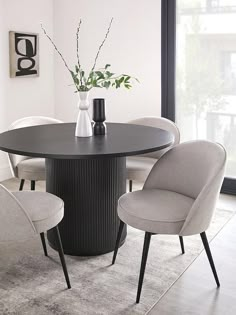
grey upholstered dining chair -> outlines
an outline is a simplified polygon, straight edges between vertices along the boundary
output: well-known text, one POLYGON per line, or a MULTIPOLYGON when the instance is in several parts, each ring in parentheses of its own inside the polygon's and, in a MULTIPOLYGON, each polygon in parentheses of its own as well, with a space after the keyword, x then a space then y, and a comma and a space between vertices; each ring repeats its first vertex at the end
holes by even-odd
POLYGON ((7 241, 27 240, 37 234, 40 234, 43 244, 44 253, 47 257, 47 252, 46 243, 44 237, 44 232, 50 229, 54 229, 55 237, 58 247, 58 251, 65 277, 68 289, 71 287, 66 265, 59 231, 58 224, 62 219, 64 215, 64 202, 58 197, 46 192, 27 191, 9 192, 4 186, 0 184, 0 201, 2 205, 0 208, 0 242, 7 241))
POLYGON ((127 172, 127 178, 129 181, 129 191, 132 192, 132 185, 133 181, 138 181, 144 183, 153 166, 160 157, 167 151, 172 147, 180 142, 180 133, 178 128, 175 123, 168 119, 161 117, 145 117, 134 120, 128 122, 134 124, 147 126, 154 127, 166 130, 170 132, 174 135, 174 141, 171 147, 158 151, 136 156, 130 157, 127 158, 126 166, 127 172))
POLYGON ((221 145, 207 141, 201 140, 196 141, 186 142, 175 146, 162 156, 154 166, 147 179, 142 190, 125 194, 119 199, 118 206, 118 215, 120 219, 120 224, 112 262, 114 265, 123 228, 125 223, 135 228, 145 231, 145 236, 136 302, 139 303, 150 241, 153 234, 168 234, 184 236, 200 234, 205 249, 218 287, 220 285, 205 232, 209 226, 220 190, 224 174, 226 159, 226 154, 225 150, 221 145))
MULTIPOLYGON (((19 190, 22 190, 26 179, 31 182, 31 190, 35 190, 35 181, 45 180, 45 159, 41 158, 34 158, 23 156, 12 154, 8 154, 10 164, 12 172, 17 179, 18 177, 21 181, 19 190)), ((53 118, 41 116, 31 116, 29 117, 25 117, 14 122, 9 128, 9 130, 26 127, 38 125, 53 124, 58 123, 62 123, 62 121, 53 118)))

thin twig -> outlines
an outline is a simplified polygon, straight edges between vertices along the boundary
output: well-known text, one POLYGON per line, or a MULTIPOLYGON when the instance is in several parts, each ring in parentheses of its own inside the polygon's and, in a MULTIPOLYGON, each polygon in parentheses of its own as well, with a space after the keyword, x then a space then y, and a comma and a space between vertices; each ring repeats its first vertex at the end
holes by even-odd
POLYGON ((113 20, 113 18, 112 18, 109 24, 109 26, 104 39, 99 47, 98 51, 96 55, 93 67, 92 66, 91 72, 93 72, 95 68, 98 57, 103 46, 107 38, 110 31, 113 20))
POLYGON ((80 61, 79 54, 79 34, 82 21, 80 18, 76 33, 76 43, 77 59, 79 69, 80 81, 80 85, 83 85, 82 79, 83 81, 82 74, 80 61))
POLYGON ((59 50, 58 50, 57 46, 56 46, 51 38, 47 33, 42 24, 41 23, 41 27, 44 33, 52 44, 59 55, 63 61, 66 67, 70 73, 71 75, 71 71, 68 66, 63 56, 59 50))
POLYGON ((77 29, 76 35, 77 49, 77 55, 78 65, 80 69, 81 67, 79 56, 79 34, 82 21, 81 19, 80 19, 77 29))

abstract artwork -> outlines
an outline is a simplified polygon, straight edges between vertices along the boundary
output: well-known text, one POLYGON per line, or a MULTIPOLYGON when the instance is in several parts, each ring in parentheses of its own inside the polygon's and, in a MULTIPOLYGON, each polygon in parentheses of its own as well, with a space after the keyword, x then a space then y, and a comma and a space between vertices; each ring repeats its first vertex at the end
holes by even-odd
POLYGON ((10 78, 19 77, 25 77, 39 76, 39 35, 32 33, 23 33, 11 31, 9 33, 9 38, 10 60, 10 78))

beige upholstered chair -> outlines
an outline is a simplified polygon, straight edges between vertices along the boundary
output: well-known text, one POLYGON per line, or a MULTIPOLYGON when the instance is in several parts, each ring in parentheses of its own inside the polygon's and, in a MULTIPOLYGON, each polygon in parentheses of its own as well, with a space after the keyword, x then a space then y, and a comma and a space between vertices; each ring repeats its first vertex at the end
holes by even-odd
POLYGON ((7 241, 15 241, 28 239, 37 234, 40 234, 42 239, 45 256, 47 256, 47 252, 46 243, 44 237, 44 232, 53 228, 58 246, 58 251, 63 269, 68 288, 71 288, 66 265, 59 231, 58 224, 62 219, 64 215, 64 202, 59 198, 51 194, 45 192, 21 191, 11 193, 5 187, 0 184, 0 201, 2 205, 0 208, 0 242, 7 241))
MULTIPOLYGON (((127 170, 127 178, 129 181, 129 191, 132 192, 132 185, 133 181, 145 182, 145 181, 153 166, 160 157, 167 151, 172 147, 170 147, 159 151, 149 153, 142 155, 127 158, 126 166, 127 170)), ((170 132, 174 135, 174 141, 172 146, 179 144, 180 140, 180 135, 179 130, 175 123, 165 118, 161 117, 145 117, 131 121, 128 123, 147 126, 154 127, 166 130, 170 132)))
POLYGON ((125 194, 119 199, 118 206, 118 214, 121 221, 119 229, 112 263, 116 262, 115 261, 122 231, 125 223, 138 229, 145 231, 145 235, 142 260, 136 302, 139 303, 145 269, 149 246, 152 234, 170 234, 184 236, 200 234, 218 287, 220 285, 205 232, 209 226, 220 190, 223 179, 226 160, 226 153, 224 149, 221 145, 207 141, 199 140, 180 144, 171 149, 160 158, 153 168, 146 181, 142 190, 125 194))
MULTIPOLYGON (((34 158, 23 156, 12 154, 8 154, 10 165, 13 173, 15 177, 21 179, 19 190, 22 190, 24 185, 25 180, 31 180, 31 190, 35 190, 35 182, 41 180, 45 180, 45 160, 42 158, 34 158)), ((31 116, 29 117, 25 117, 14 122, 9 128, 9 130, 26 127, 38 125, 61 123, 61 121, 53 118, 41 116, 31 116)))

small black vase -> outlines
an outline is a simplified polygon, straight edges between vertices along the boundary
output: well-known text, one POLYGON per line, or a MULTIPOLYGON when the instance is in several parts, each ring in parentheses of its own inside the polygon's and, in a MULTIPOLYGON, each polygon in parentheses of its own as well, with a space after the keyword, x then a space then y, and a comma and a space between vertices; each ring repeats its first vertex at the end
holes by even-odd
POLYGON ((94 135, 105 135, 106 133, 106 125, 104 122, 106 118, 105 113, 105 99, 99 98, 95 98, 97 99, 93 99, 93 118, 94 122, 95 122, 93 127, 94 133, 94 135))

